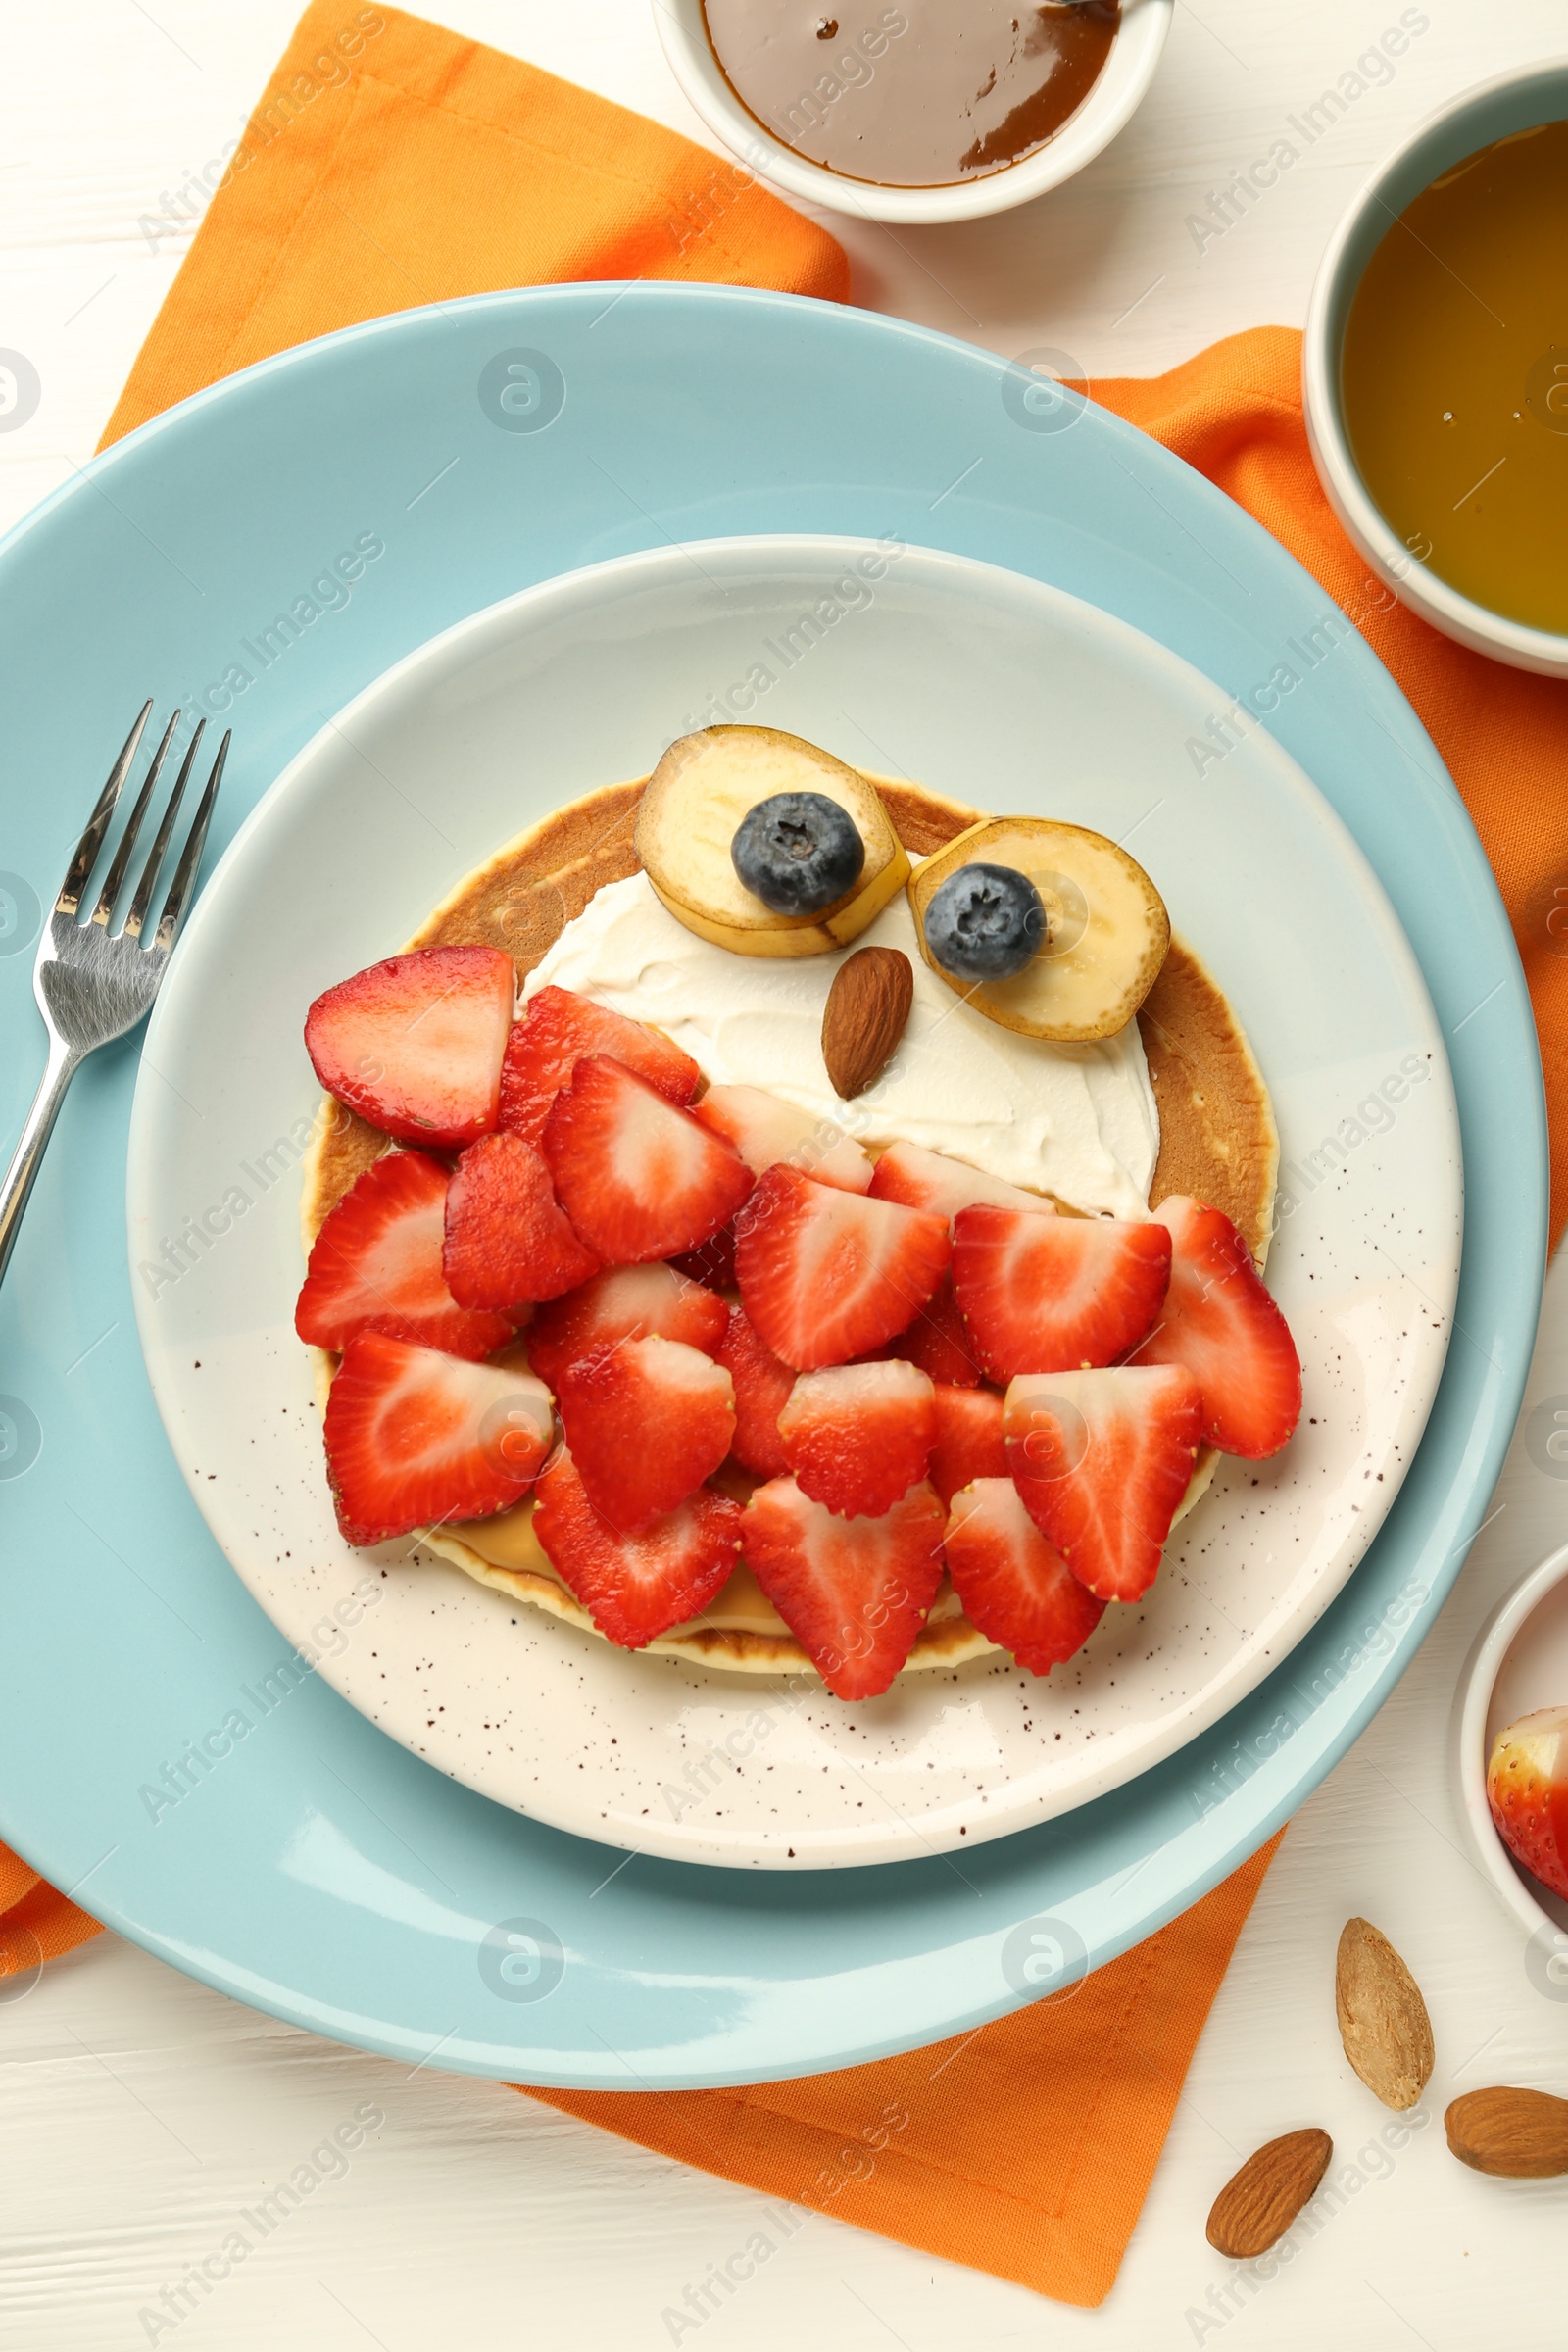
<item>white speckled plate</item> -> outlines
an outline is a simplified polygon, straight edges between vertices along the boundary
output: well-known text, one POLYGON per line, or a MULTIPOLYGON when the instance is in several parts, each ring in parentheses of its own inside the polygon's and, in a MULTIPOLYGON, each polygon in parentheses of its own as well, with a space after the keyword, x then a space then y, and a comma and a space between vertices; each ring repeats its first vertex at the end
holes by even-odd
POLYGON ((959 1848, 1076 1807, 1170 1755, 1252 1690, 1330 1603, 1379 1528, 1419 1441, 1444 1361, 1459 1265, 1462 1193, 1456 1111, 1441 1036, 1416 960, 1367 861, 1311 782, 1265 733, 1224 721, 1232 697, 1126 624, 1038 582, 949 554, 909 548, 861 595, 832 594, 859 541, 760 537, 631 556, 531 590, 466 620, 392 668, 300 754, 244 826, 201 898, 148 1035, 130 1133, 129 1244, 142 1345, 172 1449, 215 1537, 261 1604, 353 1704, 420 1756, 505 1804, 612 1844, 701 1863, 783 1867, 869 1863, 959 1848), (714 699, 860 762, 998 809, 1049 812, 1130 841, 1241 1014, 1271 1089, 1283 1138, 1282 1217, 1268 1274, 1304 1359, 1306 1406, 1299 1434, 1273 1464, 1225 1464, 1138 1608, 1110 1610, 1079 1658, 1042 1682, 998 1656, 904 1681, 861 1706, 621 1651, 478 1586, 420 1551, 351 1552, 335 1534, 307 1362, 290 1325, 300 1276, 297 1155, 318 1093, 299 1039, 304 1007, 325 985, 395 948, 456 881, 509 836, 569 797, 644 770, 714 699), (785 672, 764 652, 825 597, 838 616, 785 672), (137 1273, 185 1235, 177 1280, 137 1273), (349 1596, 373 1563, 370 1607, 349 1596))

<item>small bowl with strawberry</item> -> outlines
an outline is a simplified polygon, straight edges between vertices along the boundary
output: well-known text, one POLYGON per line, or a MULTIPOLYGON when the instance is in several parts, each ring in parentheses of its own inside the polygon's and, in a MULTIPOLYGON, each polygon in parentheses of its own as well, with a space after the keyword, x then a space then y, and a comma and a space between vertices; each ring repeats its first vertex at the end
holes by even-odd
MULTIPOLYGON (((1473 1647, 1456 1691, 1457 1759, 1465 1823, 1482 1868, 1536 1948, 1560 1971, 1568 1948, 1568 1572, 1567 1544, 1534 1568, 1493 1613, 1473 1647)), ((1556 1997, 1568 1999, 1568 1973, 1550 1977, 1556 1997)))

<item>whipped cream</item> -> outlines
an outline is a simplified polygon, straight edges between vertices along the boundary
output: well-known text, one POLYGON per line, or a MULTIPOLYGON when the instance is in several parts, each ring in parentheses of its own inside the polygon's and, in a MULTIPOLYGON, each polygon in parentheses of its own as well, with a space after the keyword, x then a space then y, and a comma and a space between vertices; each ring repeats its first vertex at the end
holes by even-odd
POLYGON ((872 1150, 903 1140, 942 1152, 1009 1183, 1052 1195, 1074 1209, 1144 1217, 1158 1148, 1158 1117, 1136 1020, 1111 1039, 1089 1045, 1053 1044, 1016 1035, 970 1008, 927 968, 919 953, 911 911, 903 891, 854 944, 895 947, 909 958, 914 976, 913 1003, 904 1037, 883 1077, 851 1103, 839 1100, 827 1077, 819 1046, 824 1005, 834 976, 851 950, 793 959, 745 956, 704 941, 675 921, 642 873, 603 887, 564 931, 523 985, 524 1001, 547 983, 569 988, 618 1012, 656 1024, 695 1059, 709 1082, 760 1087, 841 1128, 872 1150))

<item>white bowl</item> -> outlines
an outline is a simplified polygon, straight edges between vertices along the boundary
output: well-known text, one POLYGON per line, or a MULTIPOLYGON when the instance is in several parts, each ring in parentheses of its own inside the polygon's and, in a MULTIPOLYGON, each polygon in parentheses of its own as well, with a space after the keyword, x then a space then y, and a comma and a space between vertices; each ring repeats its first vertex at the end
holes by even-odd
POLYGON ((1568 676, 1568 635, 1541 630, 1494 613, 1431 572, 1389 524, 1372 500, 1356 467, 1343 415, 1341 369, 1344 334, 1350 304, 1370 258, 1396 216, 1443 172, 1484 145, 1539 123, 1568 118, 1568 58, 1525 67, 1469 89, 1426 121, 1363 186, 1331 239, 1314 283, 1303 341, 1303 403, 1310 450, 1326 495, 1351 541, 1405 604, 1446 636, 1514 666, 1551 676, 1568 676))
POLYGON ((1454 1711, 1455 1754, 1464 1823, 1481 1869, 1527 1936, 1528 1969, 1539 1989, 1553 1999, 1568 2001, 1568 1905, 1516 1863, 1494 1825, 1486 1791, 1487 1765, 1494 1740, 1509 1723, 1540 1707, 1568 1703, 1568 1545, 1562 1546, 1527 1575, 1493 1614, 1477 1638, 1458 1682, 1454 1711))
POLYGON ((706 31, 701 0, 654 0, 654 18, 668 62, 686 96, 714 135, 756 174, 796 197, 844 213, 888 222, 924 223, 980 218, 1024 204, 1069 178, 1102 152, 1125 125, 1151 85, 1169 30, 1175 0, 1122 0, 1122 22, 1103 72, 1081 106, 1053 140, 1024 161, 973 181, 926 187, 894 187, 852 179, 811 163, 772 135, 738 100, 718 66, 706 31))

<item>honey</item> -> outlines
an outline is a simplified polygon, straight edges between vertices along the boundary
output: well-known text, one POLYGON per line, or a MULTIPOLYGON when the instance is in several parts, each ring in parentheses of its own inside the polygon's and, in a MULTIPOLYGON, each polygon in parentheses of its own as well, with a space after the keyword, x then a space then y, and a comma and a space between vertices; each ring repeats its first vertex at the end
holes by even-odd
POLYGON ((1490 612, 1539 629, 1568 634, 1568 122, 1555 122, 1514 134, 1466 158, 1428 187, 1390 223, 1349 307, 1342 362, 1343 414, 1355 462, 1373 502, 1417 562, 1490 612))

